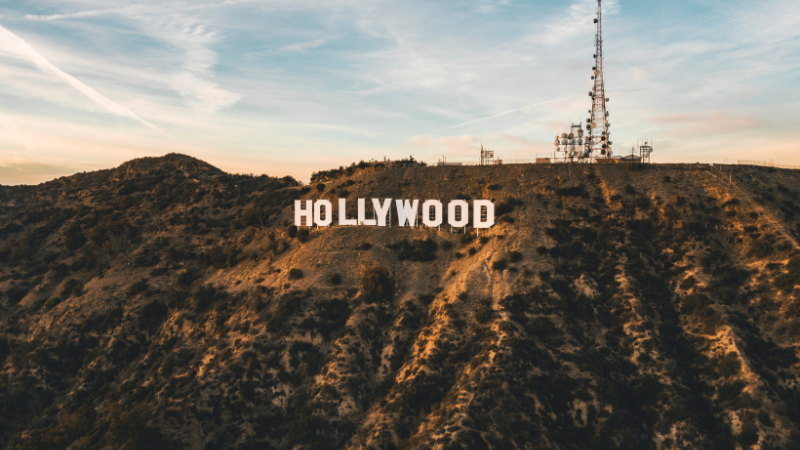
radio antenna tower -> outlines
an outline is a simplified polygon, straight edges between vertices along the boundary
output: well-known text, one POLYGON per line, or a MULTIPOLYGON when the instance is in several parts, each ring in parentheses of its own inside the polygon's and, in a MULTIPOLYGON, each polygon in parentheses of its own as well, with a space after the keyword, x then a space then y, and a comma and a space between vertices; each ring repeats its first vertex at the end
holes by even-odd
POLYGON ((611 158, 611 145, 608 118, 609 114, 606 105, 609 100, 605 95, 604 81, 602 41, 602 23, 601 0, 597 0, 597 16, 594 20, 597 26, 596 35, 596 54, 594 55, 595 61, 592 78, 594 85, 593 91, 588 92, 592 99, 592 108, 589 112, 591 116, 587 121, 588 132, 590 151, 594 158, 611 158))

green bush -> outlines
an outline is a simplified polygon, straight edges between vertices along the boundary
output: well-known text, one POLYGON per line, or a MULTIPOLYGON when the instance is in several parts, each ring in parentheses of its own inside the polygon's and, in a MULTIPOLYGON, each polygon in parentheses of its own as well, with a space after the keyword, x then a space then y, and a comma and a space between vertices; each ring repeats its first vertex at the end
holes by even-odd
POLYGON ((405 239, 387 247, 397 252, 398 259, 402 260, 421 261, 429 261, 434 260, 436 256, 435 253, 438 248, 438 246, 436 242, 430 239, 409 241, 405 239))
POLYGON ((77 250, 83 246, 87 240, 83 233, 81 228, 79 224, 73 222, 65 229, 63 234, 65 246, 69 251, 73 251, 77 250))
MULTIPOLYGON (((516 207, 525 204, 520 200, 512 196, 508 196, 504 201, 498 203, 495 207, 495 217, 500 217, 512 212, 516 207)), ((511 220, 513 221, 513 217, 511 220)))
POLYGON ((634 390, 639 400, 644 407, 656 407, 661 395, 664 390, 664 386, 655 376, 644 376, 633 383, 634 390))
POLYGON ((220 268, 231 267, 236 265, 240 250, 237 246, 233 245, 234 246, 214 246, 202 253, 201 260, 206 264, 218 269, 220 268))
POLYGON ((753 422, 749 421, 742 424, 740 434, 735 437, 737 441, 745 450, 750 449, 754 445, 758 443, 759 439, 759 431, 758 426, 753 422))
POLYGON ((764 239, 755 239, 750 242, 748 252, 748 256, 753 256, 759 258, 764 258, 774 253, 774 249, 771 243, 764 239))
POLYGON ((786 266, 787 272, 776 277, 774 283, 777 288, 784 292, 788 292, 792 290, 796 284, 800 284, 800 256, 793 256, 786 266))
POLYGON ((60 301, 60 298, 57 296, 52 296, 47 300, 46 305, 47 308, 52 308, 56 306, 60 301))
POLYGON ((83 406, 80 410, 69 413, 65 412, 60 416, 56 425, 39 435, 25 441, 23 445, 14 447, 10 446, 7 448, 18 450, 45 450, 65 448, 80 448, 75 446, 75 441, 90 430, 93 424, 92 416, 93 412, 91 408, 87 406, 83 406))
POLYGON ((557 333, 558 330, 555 324, 549 317, 543 316, 538 316, 531 320, 526 328, 527 332, 543 339, 553 336, 557 333))
POLYGON ((127 293, 129 297, 135 296, 148 290, 149 286, 146 279, 143 278, 138 281, 134 283, 128 288, 127 293))
POLYGON ((265 209, 261 208, 253 208, 244 212, 241 217, 241 220, 244 225, 262 227, 264 227, 266 223, 270 217, 269 211, 265 209))
POLYGON ((343 280, 341 274, 338 273, 334 273, 330 275, 329 279, 329 283, 333 285, 341 285, 343 280))
POLYGON ((499 271, 503 271, 507 268, 507 264, 505 260, 499 259, 501 260, 497 260, 493 261, 491 266, 493 270, 499 271))
POLYGON ((560 188, 556 190, 556 196, 577 197, 589 197, 589 194, 586 190, 585 185, 581 184, 580 185, 560 188))
POLYGON ((115 448, 123 448, 138 449, 143 448, 146 440, 146 432, 147 424, 152 413, 145 404, 138 404, 131 407, 123 408, 119 405, 115 405, 110 409, 109 418, 108 433, 105 439, 115 448))
POLYGON ((289 270, 288 274, 288 278, 291 280, 301 279, 305 276, 302 270, 297 268, 293 268, 289 270))
POLYGON ((84 285, 82 281, 74 279, 68 279, 65 283, 63 288, 61 292, 61 297, 65 298, 69 298, 71 296, 80 297, 84 292, 84 285))
POLYGON ((716 368, 716 371, 719 376, 724 378, 728 378, 737 374, 738 374, 741 366, 737 353, 732 352, 721 358, 716 368))
POLYGON ((307 242, 310 238, 310 232, 308 228, 303 228, 298 230, 297 235, 297 239, 302 243, 303 243, 307 242))
POLYGON ((195 310, 201 312, 208 308, 209 305, 214 301, 220 298, 224 297, 224 293, 218 290, 210 284, 198 284, 191 292, 192 303, 195 310))
POLYGON ((475 312, 475 319, 479 324, 484 324, 490 321, 494 313, 490 299, 482 299, 478 307, 475 312))
POLYGON ((164 304, 158 301, 155 301, 144 305, 140 313, 139 322, 142 327, 149 330, 155 329, 162 324, 168 315, 168 307, 164 304))
POLYGON ((373 266, 365 270, 362 277, 362 287, 364 292, 377 299, 389 299, 393 296, 394 290, 394 283, 388 270, 379 266, 373 266))
POLYGON ((15 305, 18 303, 28 294, 29 290, 28 288, 21 286, 12 286, 5 294, 7 298, 10 305, 15 305))
POLYGON ((720 402, 730 402, 736 400, 741 394, 746 384, 741 381, 738 380, 726 383, 725 383, 717 387, 718 398, 720 402))

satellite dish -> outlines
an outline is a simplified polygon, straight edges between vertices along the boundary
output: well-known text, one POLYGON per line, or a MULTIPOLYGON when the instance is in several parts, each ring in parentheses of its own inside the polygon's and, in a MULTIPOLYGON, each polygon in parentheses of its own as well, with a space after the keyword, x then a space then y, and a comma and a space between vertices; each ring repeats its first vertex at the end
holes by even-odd
POLYGON ((573 133, 569 133, 568 137, 571 139, 575 136, 574 135, 573 133))
POLYGON ((562 133, 561 136, 562 138, 566 138, 567 137, 567 133, 562 133))
POLYGON ((599 75, 600 73, 600 71, 599 70, 595 70, 594 72, 595 76, 599 75))
POLYGON ((555 146, 558 146, 559 145, 559 141, 557 138, 554 143, 555 146))

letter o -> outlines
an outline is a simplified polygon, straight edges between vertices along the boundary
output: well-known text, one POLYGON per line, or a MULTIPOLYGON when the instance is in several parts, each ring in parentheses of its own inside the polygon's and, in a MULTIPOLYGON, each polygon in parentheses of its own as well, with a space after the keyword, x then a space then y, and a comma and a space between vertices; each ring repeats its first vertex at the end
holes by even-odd
POLYGON ((422 221, 426 226, 431 227, 437 227, 443 223, 442 212, 443 208, 441 202, 434 200, 428 200, 423 203, 422 208, 422 221), (432 221, 430 218, 430 212, 432 207, 434 210, 434 218, 432 221))
POLYGON ((463 227, 467 225, 469 221, 469 205, 466 201, 462 200, 452 200, 448 206, 448 222, 451 226, 456 227, 463 227), (456 220, 456 216, 457 208, 461 220, 456 220))

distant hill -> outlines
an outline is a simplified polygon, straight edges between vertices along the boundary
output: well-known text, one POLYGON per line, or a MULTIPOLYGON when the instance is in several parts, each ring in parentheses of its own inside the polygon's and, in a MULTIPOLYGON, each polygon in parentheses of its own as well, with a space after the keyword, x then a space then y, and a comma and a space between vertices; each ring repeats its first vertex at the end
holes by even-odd
POLYGON ((15 449, 672 449, 800 449, 800 323, 799 172, 745 165, 731 168, 661 165, 518 165, 482 167, 426 167, 415 162, 366 163, 316 173, 310 186, 287 177, 231 175, 187 155, 133 160, 113 169, 64 177, 36 186, 0 187, 0 448, 15 449), (302 230, 292 227, 294 199, 355 198, 493 199, 497 207, 497 225, 479 237, 450 229, 354 227, 302 230))

